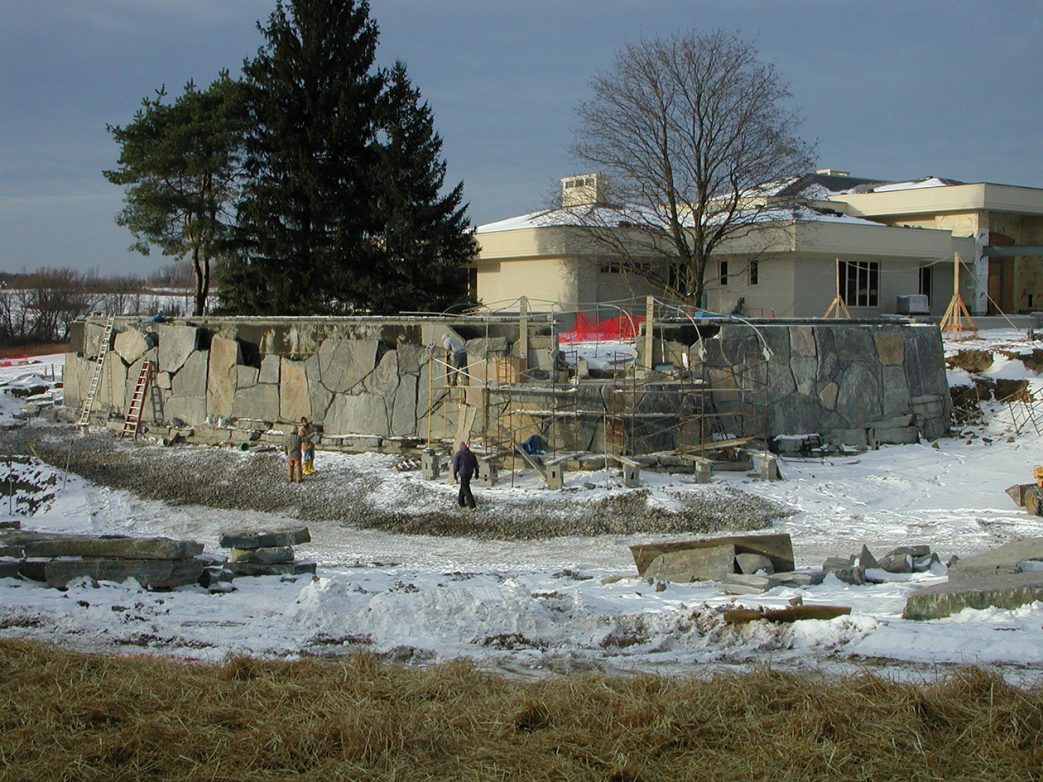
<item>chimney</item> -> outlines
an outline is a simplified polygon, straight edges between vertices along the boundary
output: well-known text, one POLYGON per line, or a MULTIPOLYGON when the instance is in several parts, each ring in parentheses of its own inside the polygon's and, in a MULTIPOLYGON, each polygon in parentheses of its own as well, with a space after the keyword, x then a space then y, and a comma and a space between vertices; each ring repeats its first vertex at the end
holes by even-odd
POLYGON ((561 203, 563 207, 570 207, 586 205, 607 205, 608 177, 602 174, 591 173, 577 176, 566 177, 561 180, 562 188, 561 203))

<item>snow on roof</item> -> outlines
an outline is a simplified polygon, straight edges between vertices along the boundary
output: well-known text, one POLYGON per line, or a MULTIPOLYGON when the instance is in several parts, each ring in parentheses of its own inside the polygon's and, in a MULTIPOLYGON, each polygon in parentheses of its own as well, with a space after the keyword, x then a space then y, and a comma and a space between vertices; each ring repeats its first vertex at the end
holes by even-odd
MULTIPOLYGON (((534 212, 478 226, 476 230, 477 234, 485 234, 523 229, 591 225, 604 225, 629 222, 639 225, 648 225, 657 222, 648 210, 594 207, 590 210, 582 212, 574 209, 559 209, 534 212), (589 222, 583 218, 588 216, 594 218, 589 222)), ((821 222, 853 224, 877 227, 888 227, 874 221, 806 207, 792 208, 773 208, 753 210, 737 213, 743 223, 796 222, 821 222)), ((691 221, 684 221, 690 225, 691 221)))
POLYGON ((943 187, 961 183, 954 181, 932 176, 928 176, 919 179, 903 182, 887 183, 871 188, 871 192, 886 192, 926 188, 943 187))

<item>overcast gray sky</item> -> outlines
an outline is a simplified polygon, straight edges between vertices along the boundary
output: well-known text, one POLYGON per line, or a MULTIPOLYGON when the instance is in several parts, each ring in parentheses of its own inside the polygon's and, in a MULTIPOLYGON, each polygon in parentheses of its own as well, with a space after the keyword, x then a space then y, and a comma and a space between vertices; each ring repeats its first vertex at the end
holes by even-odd
MULTIPOLYGON (((383 65, 402 58, 434 113, 453 184, 463 179, 474 225, 541 208, 560 177, 575 172, 566 153, 575 127, 574 107, 587 97, 591 76, 610 67, 615 51, 625 42, 691 29, 725 28, 753 40, 791 86, 794 103, 805 113, 804 138, 818 143, 820 165, 846 169, 857 176, 905 179, 929 175, 1043 187, 1043 4, 1038 0, 861 0, 523 0, 372 0, 371 14, 381 30, 378 57, 383 65)), ((130 252, 131 235, 113 223, 123 192, 100 174, 117 163, 118 151, 104 125, 128 123, 141 100, 163 84, 175 95, 189 78, 204 86, 224 67, 235 73, 261 43, 255 22, 267 19, 276 0, 3 0, 0 44, 0 272, 60 266, 110 273, 147 272, 167 261, 130 252)))

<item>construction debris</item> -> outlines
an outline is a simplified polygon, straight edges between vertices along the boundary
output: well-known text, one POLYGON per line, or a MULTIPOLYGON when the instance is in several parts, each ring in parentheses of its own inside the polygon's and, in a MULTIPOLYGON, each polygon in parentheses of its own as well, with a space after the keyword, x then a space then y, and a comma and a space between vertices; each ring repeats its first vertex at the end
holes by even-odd
MULTIPOLYGON (((634 545, 630 547, 638 571, 643 578, 662 581, 687 582, 698 580, 722 581, 726 576, 739 572, 736 557, 743 554, 751 554, 763 557, 776 573, 794 571, 794 561, 791 540, 789 534, 766 534, 760 535, 730 536, 696 540, 634 545)), ((744 562, 760 562, 744 558, 744 562)))

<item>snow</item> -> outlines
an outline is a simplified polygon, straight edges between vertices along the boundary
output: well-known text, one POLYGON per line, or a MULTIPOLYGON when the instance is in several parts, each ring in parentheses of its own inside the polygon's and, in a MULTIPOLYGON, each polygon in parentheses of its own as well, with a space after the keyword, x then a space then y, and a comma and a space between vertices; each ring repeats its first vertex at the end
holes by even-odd
POLYGON ((928 176, 923 178, 904 182, 890 183, 874 187, 871 192, 886 192, 950 186, 951 183, 937 177, 928 176))
MULTIPOLYGON (((297 557, 318 562, 317 576, 236 578, 234 591, 213 595, 196 586, 149 593, 135 583, 75 582, 64 592, 27 581, 0 578, 0 637, 22 637, 98 652, 143 651, 219 662, 233 653, 283 657, 368 650, 421 664, 465 656, 487 667, 523 675, 572 670, 641 670, 684 674, 704 664, 741 668, 758 664, 848 672, 874 665, 896 677, 932 677, 950 666, 970 663, 993 667, 1012 680, 1038 683, 1043 657, 1043 602, 1010 609, 966 610, 945 619, 919 623, 900 618, 907 596, 917 587, 945 582, 945 568, 914 574, 872 573, 885 582, 852 587, 830 575, 818 587, 778 587, 761 595, 725 596, 715 583, 669 584, 663 592, 638 577, 628 547, 655 536, 571 537, 540 541, 494 541, 402 535, 347 528, 332 520, 309 523, 313 542, 296 547, 297 557), (721 613, 734 605, 782 607, 797 596, 807 605, 850 605, 852 614, 828 621, 729 626, 721 613)), ((713 481, 771 498, 796 511, 773 527, 792 536, 798 569, 816 570, 827 556, 857 554, 865 543, 878 557, 895 546, 926 543, 943 559, 980 553, 1018 537, 1043 535, 1043 520, 1013 505, 1003 489, 1032 479, 1032 465, 1043 464, 1043 441, 1034 431, 1015 433, 1006 405, 987 408, 985 424, 934 444, 891 446, 855 455, 812 459, 779 458, 783 482, 755 482, 740 472, 717 475, 713 481)), ((18 464, 0 460, 17 478, 33 479, 46 497, 33 515, 9 502, 4 512, 34 530, 171 536, 198 540, 216 554, 218 533, 226 528, 296 524, 295 518, 153 502, 97 485, 30 459, 18 464)), ((453 487, 388 469, 391 457, 374 453, 355 456, 319 452, 319 470, 334 473, 348 465, 373 477, 374 497, 391 506, 452 504, 453 487), (427 486, 426 499, 417 500, 419 483, 427 486)), ((534 476, 476 491, 480 503, 505 505, 543 493, 534 476)), ((612 473, 568 473, 569 496, 579 502, 615 491, 612 473)), ((669 504, 673 492, 701 490, 686 478, 644 472, 641 479, 655 502, 669 504)), ((1019 355, 1039 347, 1011 329, 946 348, 997 346, 1019 355)), ((0 382, 25 388, 61 357, 45 357, 39 365, 0 367, 0 382)), ((1038 395, 1043 383, 1022 361, 998 355, 990 375, 1026 377, 1038 395)), ((23 401, 6 393, 0 395, 0 422, 8 421, 23 401)), ((590 361, 621 349, 603 344, 578 347, 590 361)), ((171 458, 191 459, 192 448, 171 450, 171 458)), ((952 369, 950 379, 966 383, 970 376, 952 369)), ((229 449, 228 458, 247 457, 229 449)))

